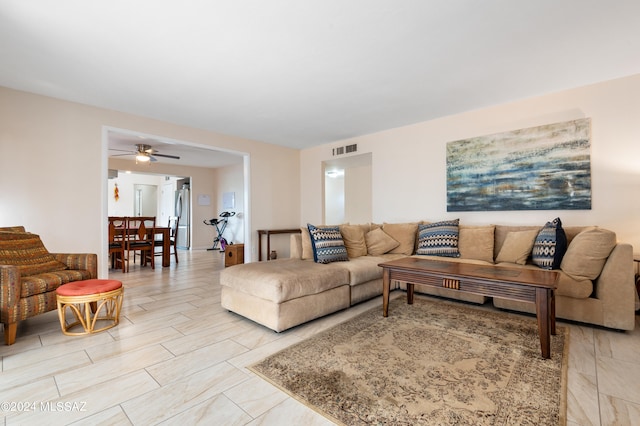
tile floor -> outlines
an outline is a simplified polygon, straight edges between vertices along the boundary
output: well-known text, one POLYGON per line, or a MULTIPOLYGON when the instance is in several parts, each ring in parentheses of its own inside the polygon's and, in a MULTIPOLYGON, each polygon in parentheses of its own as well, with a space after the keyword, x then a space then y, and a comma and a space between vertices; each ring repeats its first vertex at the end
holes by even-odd
MULTIPOLYGON (((349 309, 278 334, 221 308, 218 275, 224 260, 220 253, 208 251, 182 252, 179 265, 152 270, 133 265, 128 275, 113 271, 111 277, 122 280, 125 286, 125 301, 120 325, 108 331, 89 336, 73 337, 61 335, 56 311, 21 322, 14 346, 0 346, 0 396, 2 424, 62 424, 149 425, 153 424, 262 425, 331 425, 328 420, 252 374, 245 367, 283 348, 373 307, 381 306, 381 299, 377 298, 349 309)), ((568 425, 640 425, 640 320, 635 331, 624 333, 570 324, 570 358, 568 374, 568 425)))

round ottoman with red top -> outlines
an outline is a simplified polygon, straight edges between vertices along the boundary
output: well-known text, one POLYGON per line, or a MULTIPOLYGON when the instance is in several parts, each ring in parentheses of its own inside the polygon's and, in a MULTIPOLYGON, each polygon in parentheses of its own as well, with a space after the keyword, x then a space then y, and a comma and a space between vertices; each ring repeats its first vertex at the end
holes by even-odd
POLYGON ((121 310, 123 297, 123 287, 121 281, 106 279, 91 279, 64 284, 56 289, 57 304, 59 317, 63 333, 67 335, 84 335, 106 330, 113 327, 119 323, 119 315, 121 310), (83 331, 70 332, 69 330, 79 325, 82 326, 83 331), (66 314, 67 308, 71 312, 72 322, 67 321, 66 314))

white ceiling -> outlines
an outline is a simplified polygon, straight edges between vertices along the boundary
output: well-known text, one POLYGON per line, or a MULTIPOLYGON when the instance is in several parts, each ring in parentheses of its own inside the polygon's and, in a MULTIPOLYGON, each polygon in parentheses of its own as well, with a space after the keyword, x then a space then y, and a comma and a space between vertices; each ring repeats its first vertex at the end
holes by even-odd
POLYGON ((0 85, 16 89, 290 147, 302 148, 614 78, 640 73, 640 0, 547 0, 525 1, 501 0, 240 0, 236 1, 100 0, 1 0, 0 5, 0 85))
POLYGON ((107 130, 108 155, 131 161, 135 161, 136 144, 143 144, 151 146, 154 153, 153 157, 159 162, 166 164, 212 168, 216 168, 243 163, 243 158, 240 154, 228 152, 221 150, 190 145, 185 141, 178 141, 158 136, 148 135, 130 131, 120 130, 107 130), (174 159, 161 156, 156 154, 177 156, 181 159, 174 159))

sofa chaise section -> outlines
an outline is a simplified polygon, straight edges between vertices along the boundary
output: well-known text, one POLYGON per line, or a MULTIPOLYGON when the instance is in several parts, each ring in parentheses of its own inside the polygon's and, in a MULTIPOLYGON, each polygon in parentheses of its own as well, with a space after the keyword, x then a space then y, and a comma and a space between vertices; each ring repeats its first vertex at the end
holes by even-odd
POLYGON ((279 259, 266 262, 257 262, 232 266, 222 271, 220 275, 221 293, 221 303, 222 307, 250 319, 275 331, 279 332, 300 324, 349 307, 349 272, 337 264, 323 265, 298 259, 279 259))

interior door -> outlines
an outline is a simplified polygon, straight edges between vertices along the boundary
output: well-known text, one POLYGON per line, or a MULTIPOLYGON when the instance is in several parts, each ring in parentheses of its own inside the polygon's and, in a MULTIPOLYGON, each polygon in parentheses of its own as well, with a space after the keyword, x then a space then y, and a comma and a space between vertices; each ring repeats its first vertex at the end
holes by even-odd
POLYGON ((158 216, 157 191, 157 186, 153 185, 139 184, 134 184, 134 216, 140 217, 141 216, 158 216))

